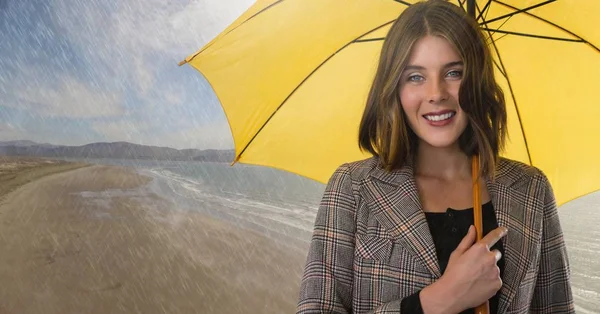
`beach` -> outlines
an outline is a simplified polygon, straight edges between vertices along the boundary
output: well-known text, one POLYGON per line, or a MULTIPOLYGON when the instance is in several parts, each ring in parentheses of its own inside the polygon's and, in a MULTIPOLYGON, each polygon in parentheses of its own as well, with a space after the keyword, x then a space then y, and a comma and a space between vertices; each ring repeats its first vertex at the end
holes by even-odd
MULTIPOLYGON (((270 238, 259 232, 217 219, 201 212, 179 210, 173 201, 158 195, 148 188, 151 178, 126 167, 99 165, 86 166, 74 163, 54 165, 50 169, 44 162, 34 160, 26 166, 4 166, 12 170, 0 186, 7 187, 0 196, 0 288, 0 313, 279 313, 294 313, 306 248, 270 238)), ((9 165, 5 158, 1 164, 9 165)))

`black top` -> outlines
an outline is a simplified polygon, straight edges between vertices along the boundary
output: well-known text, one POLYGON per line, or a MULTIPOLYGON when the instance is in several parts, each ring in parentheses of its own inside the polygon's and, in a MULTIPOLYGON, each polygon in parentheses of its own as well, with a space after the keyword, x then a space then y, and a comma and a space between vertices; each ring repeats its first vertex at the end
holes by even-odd
MULTIPOLYGON (((456 248, 467 233, 470 226, 474 224, 473 213, 473 209, 457 210, 449 208, 445 213, 426 213, 426 216, 436 249, 438 259, 441 271, 443 274, 447 266, 450 255, 456 248)), ((484 235, 498 227, 497 221, 492 203, 488 202, 482 206, 483 230, 484 235)), ((423 313, 420 302, 419 296, 420 290, 412 295, 403 299, 401 303, 401 307, 402 313, 423 313)), ((504 251, 501 239, 490 250, 498 249, 502 254, 502 258, 497 262, 502 276, 504 272, 504 251)), ((490 309, 490 313, 497 313, 499 292, 489 300, 490 309)), ((474 309, 469 309, 460 313, 474 313, 474 309)))

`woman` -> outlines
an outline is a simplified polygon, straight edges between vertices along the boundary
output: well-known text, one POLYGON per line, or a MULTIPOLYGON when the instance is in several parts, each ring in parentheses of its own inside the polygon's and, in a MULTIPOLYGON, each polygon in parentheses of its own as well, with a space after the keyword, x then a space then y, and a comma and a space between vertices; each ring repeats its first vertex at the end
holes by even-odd
POLYGON ((298 313, 466 313, 488 300, 491 313, 574 313, 574 308, 569 280, 569 265, 552 189, 545 175, 534 167, 499 157, 506 136, 506 113, 504 95, 494 80, 493 63, 488 46, 476 23, 456 6, 444 1, 429 1, 413 5, 406 9, 391 28, 382 49, 380 61, 368 99, 359 134, 360 147, 372 153, 374 158, 341 165, 329 180, 318 212, 301 287, 298 313), (479 173, 485 238, 477 242, 473 222, 472 159, 476 156, 481 162, 479 173))

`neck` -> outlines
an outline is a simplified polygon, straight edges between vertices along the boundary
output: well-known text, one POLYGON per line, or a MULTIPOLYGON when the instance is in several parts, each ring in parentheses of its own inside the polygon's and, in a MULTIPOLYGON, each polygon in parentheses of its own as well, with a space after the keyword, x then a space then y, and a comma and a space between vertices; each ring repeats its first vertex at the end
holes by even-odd
POLYGON ((433 147, 424 142, 419 143, 415 163, 415 175, 418 176, 434 178, 448 181, 463 180, 470 180, 471 176, 471 158, 464 153, 457 144, 453 146, 445 148, 441 148, 433 147))

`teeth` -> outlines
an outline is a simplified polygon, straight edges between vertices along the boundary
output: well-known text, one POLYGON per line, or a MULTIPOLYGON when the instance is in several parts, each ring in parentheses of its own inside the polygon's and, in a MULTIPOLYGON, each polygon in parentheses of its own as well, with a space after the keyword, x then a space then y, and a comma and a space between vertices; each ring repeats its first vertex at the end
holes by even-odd
POLYGON ((448 119, 452 117, 456 113, 452 112, 450 112, 445 114, 439 115, 425 115, 424 117, 429 120, 432 121, 440 121, 448 119))

